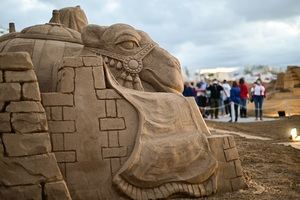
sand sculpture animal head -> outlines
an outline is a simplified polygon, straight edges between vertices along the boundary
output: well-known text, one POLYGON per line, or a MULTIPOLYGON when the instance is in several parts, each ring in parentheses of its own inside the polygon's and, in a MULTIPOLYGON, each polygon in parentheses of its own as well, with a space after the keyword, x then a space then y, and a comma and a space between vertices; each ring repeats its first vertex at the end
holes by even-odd
POLYGON ((110 66, 111 71, 120 84, 126 87, 144 91, 171 92, 182 92, 183 88, 183 83, 179 61, 168 52, 159 46, 144 32, 136 29, 131 26, 124 24, 115 24, 108 27, 95 25, 89 25, 82 29, 82 40, 87 50, 91 51, 103 56, 106 64, 110 66))

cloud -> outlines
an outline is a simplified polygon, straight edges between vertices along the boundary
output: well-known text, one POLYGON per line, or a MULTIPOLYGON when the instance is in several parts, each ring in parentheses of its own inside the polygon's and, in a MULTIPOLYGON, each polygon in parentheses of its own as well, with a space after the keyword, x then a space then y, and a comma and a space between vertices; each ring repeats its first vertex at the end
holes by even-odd
POLYGON ((20 2, 21 6, 20 4, 20 10, 24 12, 28 12, 34 10, 44 10, 49 9, 48 5, 45 3, 41 2, 37 0, 21 0, 20 2))
POLYGON ((282 66, 289 64, 300 64, 298 49, 300 42, 300 0, 253 0, 249 1, 233 0, 190 0, 186 1, 176 0, 153 0, 149 1, 133 0, 84 0, 67 1, 55 0, 20 0, 1 0, 0 7, 0 25, 7 26, 10 21, 16 22, 18 29, 37 24, 49 22, 52 9, 58 9, 64 7, 80 5, 85 11, 91 24, 110 25, 116 23, 127 23, 148 33, 158 43, 180 59, 182 65, 192 69, 220 66, 242 66, 250 64, 268 64, 282 66), (14 12, 10 12, 13 7, 14 12))
POLYGON ((264 1, 258 0, 245 1, 233 0, 228 0, 227 3, 228 8, 242 17, 243 19, 251 21, 262 20, 275 20, 289 18, 297 16, 299 16, 299 12, 300 2, 299 0, 262 0, 264 1))

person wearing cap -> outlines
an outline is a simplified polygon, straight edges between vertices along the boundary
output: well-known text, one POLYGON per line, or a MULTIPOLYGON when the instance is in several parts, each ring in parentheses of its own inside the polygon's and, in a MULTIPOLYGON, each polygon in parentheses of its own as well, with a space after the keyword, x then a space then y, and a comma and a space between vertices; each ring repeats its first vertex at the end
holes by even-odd
POLYGON ((211 118, 216 117, 214 118, 218 119, 219 107, 219 100, 221 96, 221 92, 223 89, 224 88, 220 85, 219 85, 217 80, 215 78, 212 83, 207 89, 209 92, 210 90, 210 101, 211 111, 210 109, 211 118))

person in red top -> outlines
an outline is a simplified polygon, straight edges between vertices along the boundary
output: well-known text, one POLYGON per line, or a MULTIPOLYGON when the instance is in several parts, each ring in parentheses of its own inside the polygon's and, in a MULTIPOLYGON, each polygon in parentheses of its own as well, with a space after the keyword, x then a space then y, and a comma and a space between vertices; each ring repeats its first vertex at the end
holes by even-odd
POLYGON ((246 118, 247 116, 247 105, 248 93, 248 89, 246 84, 245 83, 244 77, 239 80, 240 94, 241 103, 240 108, 240 117, 242 118, 246 118))

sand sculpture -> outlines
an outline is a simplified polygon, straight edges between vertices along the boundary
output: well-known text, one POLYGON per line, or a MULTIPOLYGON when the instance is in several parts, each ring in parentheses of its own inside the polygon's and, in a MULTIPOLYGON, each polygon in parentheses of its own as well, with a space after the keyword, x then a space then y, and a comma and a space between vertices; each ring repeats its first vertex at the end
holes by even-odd
POLYGON ((276 90, 272 91, 267 96, 267 101, 265 101, 265 108, 264 115, 273 117, 278 115, 278 111, 284 111, 287 116, 294 115, 300 115, 300 66, 288 66, 285 73, 278 73, 277 78, 275 85, 276 90))
MULTIPOLYGON (((107 27, 89 25, 81 29, 82 34, 60 24, 59 11, 55 11, 50 23, 26 28, 19 33, 11 33, 0 38, 0 126, 1 140, 0 147, 1 153, 0 166, 2 173, 0 177, 0 199, 7 199, 76 199, 159 199, 183 197, 192 198, 212 195, 217 192, 227 192, 246 187, 238 154, 233 137, 226 135, 211 135, 197 108, 194 99, 184 97, 180 94, 183 86, 179 61, 160 47, 145 33, 125 24, 117 24, 107 27)), ((72 8, 62 10, 77 12, 72 8)))
POLYGON ((300 85, 300 67, 298 66, 288 66, 286 72, 284 73, 279 73, 277 78, 276 85, 276 89, 291 89, 298 87, 299 89, 300 85))

